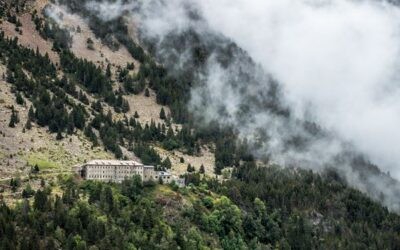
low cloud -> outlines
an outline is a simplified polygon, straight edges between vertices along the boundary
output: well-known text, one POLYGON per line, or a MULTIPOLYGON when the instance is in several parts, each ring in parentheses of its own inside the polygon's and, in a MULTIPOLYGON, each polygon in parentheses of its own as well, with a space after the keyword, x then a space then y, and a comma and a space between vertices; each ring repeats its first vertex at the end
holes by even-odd
POLYGON ((390 208, 399 210, 399 185, 386 176, 367 167, 371 164, 355 159, 360 154, 399 180, 400 142, 400 93, 399 89, 400 11, 398 7, 382 1, 320 0, 222 0, 218 1, 204 0, 152 0, 148 1, 134 1, 128 4, 118 1, 91 2, 86 6, 108 21, 127 13, 137 17, 143 38, 155 41, 159 58, 176 71, 189 69, 193 63, 190 52, 190 45, 171 43, 169 38, 194 31, 201 42, 211 47, 217 43, 220 50, 229 50, 231 40, 243 49, 232 52, 233 56, 228 63, 223 63, 216 48, 207 59, 206 67, 196 72, 196 79, 199 83, 191 92, 190 109, 197 118, 205 123, 214 120, 237 129, 240 136, 252 142, 254 153, 261 157, 268 157, 273 161, 285 166, 295 165, 318 170, 334 167, 344 175, 348 183, 380 200, 390 208), (356 171, 354 165, 366 166, 364 171, 356 171), (104 16, 107 9, 112 10, 104 16))
POLYGON ((93 1, 89 2, 86 4, 86 8, 92 10, 95 14, 99 16, 106 21, 108 21, 112 20, 121 16, 125 13, 131 11, 135 8, 136 4, 132 2, 127 4, 125 0, 124 2, 121 0, 117 0, 112 2, 106 1, 99 2, 97 1, 93 1))
POLYGON ((387 3, 375 1, 349 1, 345 0, 329 1, 293 1, 289 0, 275 1, 247 1, 243 0, 229 1, 223 0, 218 2, 203 0, 200 5, 203 13, 210 26, 232 39, 249 53, 254 60, 262 65, 264 69, 275 77, 283 86, 286 100, 298 118, 302 118, 311 113, 315 121, 326 129, 335 132, 341 138, 354 144, 357 149, 368 155, 370 159, 397 178, 400 179, 400 149, 399 145, 400 137, 398 130, 400 123, 399 61, 400 37, 400 13, 398 8, 387 3))

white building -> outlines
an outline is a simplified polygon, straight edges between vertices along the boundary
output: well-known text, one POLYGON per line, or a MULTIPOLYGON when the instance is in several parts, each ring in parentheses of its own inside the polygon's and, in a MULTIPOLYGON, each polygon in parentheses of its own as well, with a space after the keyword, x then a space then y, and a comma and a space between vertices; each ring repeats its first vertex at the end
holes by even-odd
POLYGON ((77 173, 83 178, 87 180, 93 180, 117 182, 122 182, 125 178, 130 178, 135 175, 139 175, 143 181, 149 181, 151 180, 157 182, 161 179, 163 183, 171 183, 174 181, 180 186, 184 185, 184 181, 176 176, 172 175, 168 172, 162 171, 155 171, 154 166, 147 166, 135 161, 106 160, 92 160, 76 168, 75 171, 77 173))

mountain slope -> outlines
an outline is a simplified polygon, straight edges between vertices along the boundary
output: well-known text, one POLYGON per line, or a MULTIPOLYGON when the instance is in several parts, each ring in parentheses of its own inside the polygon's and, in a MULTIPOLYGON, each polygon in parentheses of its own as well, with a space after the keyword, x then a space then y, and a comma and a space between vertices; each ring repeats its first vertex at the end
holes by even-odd
MULTIPOLYGON (((18 38, 18 44, 39 52, 40 55, 48 57, 57 68, 57 74, 60 80, 64 76, 73 83, 72 88, 65 93, 75 103, 83 106, 88 115, 86 124, 93 118, 93 105, 101 103, 101 112, 105 114, 110 111, 114 121, 124 121, 137 115, 135 119, 144 128, 154 122, 158 124, 165 124, 164 120, 160 119, 160 111, 164 109, 166 117, 170 117, 169 107, 156 103, 156 95, 153 90, 141 90, 137 95, 119 92, 124 88, 124 83, 119 80, 122 71, 126 70, 128 63, 133 68, 126 71, 129 75, 129 79, 133 79, 139 72, 140 64, 134 59, 123 45, 118 44, 118 50, 112 50, 96 37, 82 18, 54 5, 50 8, 47 1, 27 1, 24 10, 16 14, 14 8, 10 5, 4 19, 0 25, 1 30, 4 31, 5 37, 11 39, 18 38), (55 47, 65 42, 77 59, 81 58, 87 60, 87 64, 100 69, 103 75, 109 69, 112 88, 127 104, 128 110, 123 113, 113 108, 109 101, 105 101, 97 93, 89 91, 85 86, 80 85, 72 75, 68 75, 60 63, 60 51, 55 47), (49 8, 63 21, 59 25, 46 16, 49 8), (90 49, 87 43, 90 39, 91 43, 90 49), (150 96, 144 94, 148 91, 150 96)), ((83 131, 61 136, 67 137, 59 142, 53 142, 57 134, 50 135, 43 126, 37 126, 33 122, 33 129, 17 134, 21 141, 27 142, 24 148, 15 146, 3 147, 1 152, 3 156, 15 155, 12 169, 7 168, 11 157, 3 157, 3 165, 6 170, 3 176, 8 178, 19 168, 24 174, 28 173, 37 160, 31 160, 37 158, 57 167, 53 168, 61 172, 70 170, 72 166, 94 158, 113 158, 111 154, 106 152, 100 147, 95 147, 94 154, 83 131), (43 145, 32 146, 30 140, 40 134, 40 141, 43 145), (35 150, 43 150, 36 156, 35 150), (53 144, 56 149, 51 149, 53 144)), ((18 105, 15 100, 16 91, 11 84, 4 82, 4 101, 3 105, 5 117, 1 125, 4 131, 8 133, 17 130, 22 130, 26 123, 28 110, 32 100, 25 94, 25 105, 18 105), (21 122, 14 129, 8 128, 9 118, 12 112, 5 107, 15 107, 19 114, 21 122)), ((206 165, 208 170, 212 169, 213 162, 211 157, 204 158, 199 154, 190 156, 180 153, 179 157, 172 153, 168 155, 174 163, 180 162, 180 157, 186 158, 186 164, 190 163, 198 168, 202 164, 206 165)), ((184 173, 187 169, 183 166, 175 168, 175 163, 172 170, 179 174, 184 173)), ((135 157, 133 153, 128 151, 126 147, 121 147, 123 154, 130 158, 135 157)), ((9 136, 3 141, 5 145, 13 145, 13 137, 9 136)), ((179 131, 181 126, 176 124, 171 124, 173 131, 179 131)), ((8 77, 7 70, 3 68, 5 79, 8 77)), ((25 67, 26 74, 30 75, 29 69, 25 67)), ((159 143, 151 143, 161 149, 159 143)), ((95 130, 95 134, 99 135, 99 131, 95 130)), ((2 62, 7 66, 7 61, 2 62)))
MULTIPOLYGON (((249 58, 237 46, 211 34, 204 40, 194 31, 183 34, 171 34, 163 46, 170 49, 170 61, 152 56, 152 42, 138 39, 123 19, 106 22, 86 13, 81 0, 64 1, 69 7, 49 7, 50 1, 1 1, 0 49, 0 249, 400 249, 400 217, 364 194, 352 188, 340 172, 330 169, 316 173, 295 167, 283 168, 273 165, 267 157, 257 157, 251 154, 258 145, 239 138, 236 130, 213 121, 206 126, 188 110, 191 89, 205 83, 197 80, 195 75, 205 70, 207 57, 215 52, 221 65, 225 67, 239 62, 232 60, 232 54, 238 53, 244 64, 253 66, 241 72, 231 72, 232 85, 248 93, 247 105, 243 105, 242 119, 251 121, 250 110, 262 108, 290 122, 290 111, 280 105, 278 86, 267 93, 251 92, 249 87, 258 87, 257 79, 250 77, 258 72, 249 58), (136 176, 119 184, 83 180, 71 173, 72 166, 94 158, 134 158, 163 170, 170 169, 175 173, 184 175, 187 186, 161 185, 151 182, 142 183, 136 176), (186 50, 195 55, 182 71, 175 72, 173 65, 178 59, 180 50, 186 50), (181 42, 186 46, 176 47, 177 41, 181 42), (249 88, 244 88, 240 82, 245 82, 249 88)), ((354 167, 365 180, 371 174, 392 183, 388 186, 395 194, 397 182, 382 174, 377 167, 365 162, 362 157, 354 160, 354 167)), ((300 147, 307 144, 304 138, 295 137, 288 141, 287 147, 300 147)), ((314 137, 323 134, 315 124, 300 124, 307 127, 314 137)), ((379 190, 375 190, 381 203, 386 196, 379 197, 379 190)), ((229 114, 228 110, 220 109, 220 114, 229 114)))

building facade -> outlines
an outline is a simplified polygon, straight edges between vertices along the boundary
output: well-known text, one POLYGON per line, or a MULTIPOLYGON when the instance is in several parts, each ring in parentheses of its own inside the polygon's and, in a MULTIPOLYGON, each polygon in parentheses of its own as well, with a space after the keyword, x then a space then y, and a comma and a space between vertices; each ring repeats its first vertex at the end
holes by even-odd
POLYGON ((125 179, 131 178, 132 176, 136 175, 140 176, 143 181, 152 181, 166 183, 166 184, 171 183, 174 181, 180 186, 184 185, 184 181, 176 176, 172 175, 168 172, 162 171, 156 171, 154 166, 147 166, 135 161, 104 160, 92 160, 74 169, 79 175, 83 178, 87 180, 95 180, 109 182, 121 182, 125 179))

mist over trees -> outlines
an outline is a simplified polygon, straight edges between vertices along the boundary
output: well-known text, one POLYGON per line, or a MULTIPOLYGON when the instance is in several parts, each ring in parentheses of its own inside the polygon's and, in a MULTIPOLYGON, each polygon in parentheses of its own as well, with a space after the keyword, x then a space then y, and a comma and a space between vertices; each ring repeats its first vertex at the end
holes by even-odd
MULTIPOLYGON (((87 17, 94 32, 105 44, 117 50, 122 43, 141 65, 129 64, 117 70, 114 83, 110 64, 101 69, 92 62, 79 58, 70 51, 70 37, 66 31, 55 25, 50 27, 45 20, 34 14, 32 18, 44 38, 53 43, 61 61, 57 66, 50 61, 49 56, 20 46, 17 39, 8 39, 0 32, 0 58, 7 67, 6 79, 15 94, 16 103, 21 106, 30 101, 27 121, 20 121, 26 129, 32 129, 32 124, 45 127, 60 141, 81 130, 94 147, 101 146, 114 154, 116 158, 124 158, 122 147, 134 153, 145 164, 154 165, 157 170, 167 170, 173 167, 170 157, 163 158, 157 153, 156 146, 172 152, 176 150, 189 155, 200 155, 203 145, 211 145, 209 149, 215 154, 215 173, 224 176, 215 179, 206 174, 205 165, 195 166, 181 158, 179 162, 186 166, 185 181, 186 187, 180 188, 174 184, 162 186, 154 182, 143 182, 136 176, 119 184, 84 181, 74 177, 60 176, 57 192, 43 181, 35 188, 16 179, 10 179, 11 192, 21 191, 22 200, 13 207, 0 202, 0 248, 13 249, 212 249, 400 249, 399 229, 400 217, 360 192, 349 187, 345 172, 335 167, 350 163, 350 167, 367 186, 369 194, 377 200, 396 209, 398 183, 353 151, 342 153, 320 174, 296 167, 281 168, 274 165, 269 154, 260 155, 256 149, 265 149, 275 124, 269 124, 253 134, 254 138, 244 138, 229 117, 242 121, 258 122, 252 114, 260 110, 267 111, 282 122, 282 129, 293 121, 292 112, 282 103, 279 85, 275 80, 259 71, 256 64, 235 44, 215 34, 208 34, 206 39, 194 29, 183 33, 171 33, 162 44, 142 36, 140 45, 126 36, 127 28, 122 17, 107 22, 84 8, 87 1, 71 0, 62 2, 87 17), (217 103, 213 118, 196 116, 194 112, 207 110, 193 102, 193 90, 214 92, 219 89, 208 89, 208 79, 201 78, 209 71, 210 59, 229 76, 225 79, 231 88, 246 95, 238 109, 228 109, 222 104, 217 103), (159 118, 165 121, 162 125, 152 121, 145 124, 139 122, 139 112, 127 115, 130 108, 123 95, 140 93, 148 97, 155 94, 157 102, 170 109, 160 109, 159 118), (394 194, 390 204, 380 188, 374 189, 372 176, 378 176, 394 194), (178 71, 172 65, 180 60, 181 51, 189 53, 190 57, 184 68, 178 71), (252 87, 259 87, 259 79, 268 83, 268 90, 252 92, 252 87), (170 49, 171 54, 157 55, 157 46, 170 49), (139 72, 134 77, 128 72, 136 67, 139 72), (181 123, 178 130, 171 125, 171 121, 181 123), (238 57, 244 60, 237 69, 238 57), (116 120, 114 113, 123 118, 116 120), (112 88, 118 83, 121 88, 112 88)), ((301 133, 289 133, 284 139, 284 148, 289 152, 306 152, 312 140, 325 137, 326 133, 315 123, 308 121, 297 121, 301 133)), ((17 111, 11 108, 10 127, 17 126, 19 118, 17 111)), ((37 166, 30 169, 33 176, 44 171, 37 166)), ((223 100, 234 98, 227 89, 223 100)), ((205 98, 203 103, 213 104, 214 99, 205 98)), ((18 18, 9 17, 16 23, 18 18)))
MULTIPOLYGON (((56 78, 56 69, 47 56, 42 56, 36 51, 19 48, 16 41, 6 39, 5 54, 9 58, 7 80, 16 86, 18 100, 21 94, 33 101, 35 115, 25 122, 28 129, 33 121, 42 126, 49 126, 49 130, 61 138, 64 133, 70 134, 82 129, 95 146, 106 141, 105 149, 112 151, 118 158, 123 157, 120 145, 133 150, 138 141, 146 143, 160 142, 163 148, 170 150, 180 149, 189 154, 197 154, 200 150, 200 144, 214 143, 216 147, 215 171, 219 174, 224 167, 239 166, 241 160, 256 156, 265 162, 279 157, 295 161, 298 157, 314 168, 335 167, 342 177, 354 173, 359 179, 348 184, 357 186, 366 184, 368 193, 378 200, 382 194, 394 194, 383 199, 391 207, 396 208, 396 192, 386 192, 390 189, 399 190, 399 185, 387 175, 381 175, 377 167, 365 160, 355 162, 356 158, 364 158, 354 150, 326 154, 320 167, 320 157, 303 158, 305 152, 314 152, 319 145, 340 144, 331 138, 316 124, 311 121, 298 121, 293 117, 289 108, 284 105, 281 90, 278 83, 259 69, 246 52, 224 37, 206 30, 204 34, 190 27, 183 32, 169 32, 159 44, 155 38, 141 34, 141 47, 126 35, 128 27, 124 22, 122 16, 111 20, 104 20, 86 6, 87 1, 60 1, 74 12, 87 16, 94 33, 106 43, 114 34, 119 42, 127 47, 134 58, 140 62, 138 74, 133 79, 125 73, 133 66, 129 65, 119 71, 119 80, 124 87, 113 91, 109 67, 104 71, 91 62, 76 58, 69 50, 70 36, 54 23, 47 28, 48 22, 34 13, 32 17, 39 32, 48 32, 45 38, 56 44, 66 44, 66 46, 56 46, 61 59, 61 70, 68 75, 56 80, 55 84, 50 84, 49 79, 56 78), (147 92, 148 87, 155 91, 158 104, 169 106, 172 120, 184 124, 183 129, 176 134, 170 133, 171 127, 164 128, 152 122, 144 125, 131 122, 114 121, 103 113, 101 101, 107 102, 118 113, 126 113, 130 108, 123 95, 129 93, 147 92), (210 89, 208 83, 216 77, 210 70, 210 62, 217 69, 226 74, 226 78, 215 78, 229 87, 223 99, 209 93, 220 93, 215 89, 210 89), (97 98, 91 105, 97 112, 91 120, 89 113, 71 100, 71 96, 86 105, 90 102, 85 94, 75 90, 78 85, 97 98), (240 93, 240 105, 228 110, 224 104, 214 100, 235 100, 235 94, 240 93), (22 73, 21 66, 29 70, 42 86, 37 86, 22 73), (177 70, 172 63, 182 61, 181 55, 185 50, 189 55, 181 69, 177 70), (378 175, 385 184, 375 188, 372 184, 378 175), (282 137, 279 143, 271 144, 271 138, 282 137), (243 135, 242 129, 253 131, 249 137, 243 135), (22 54, 30 59, 23 63, 20 58, 22 54), (101 143, 97 138, 92 129, 98 131, 101 143), (165 54, 158 53, 160 48, 164 48, 165 54), (260 84, 267 84, 268 88, 261 88, 260 84), (211 117, 197 114, 209 114, 211 110, 211 117), (255 93, 252 89, 264 89, 255 93), (149 53, 145 54, 142 45, 149 53), (276 149, 271 146, 278 145, 276 149)), ((189 16, 190 23, 201 24, 204 20, 195 16, 189 16)), ((139 118, 136 111, 133 118, 139 118)), ((160 110, 160 118, 164 116, 160 110)))

